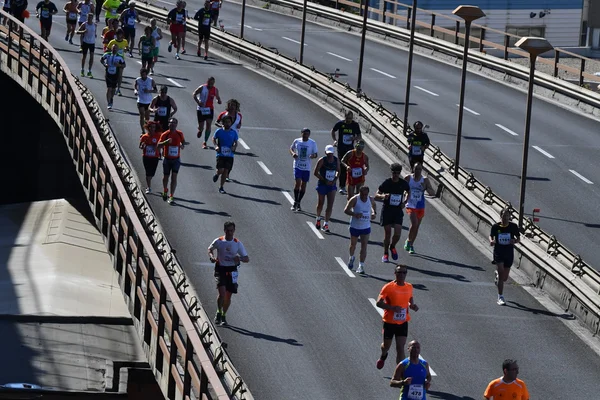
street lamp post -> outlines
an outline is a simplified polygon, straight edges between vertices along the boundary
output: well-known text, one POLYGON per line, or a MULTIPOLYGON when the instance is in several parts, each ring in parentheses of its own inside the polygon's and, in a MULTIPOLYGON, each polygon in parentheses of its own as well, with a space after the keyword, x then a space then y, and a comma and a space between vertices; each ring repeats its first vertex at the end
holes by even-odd
POLYGON ((357 92, 361 94, 362 76, 364 57, 364 50, 366 37, 367 23, 368 10, 369 4, 368 5, 369 0, 364 0, 364 5, 363 22, 361 40, 360 52, 359 63, 358 77, 357 88, 357 92))
POLYGON ((243 40, 244 36, 244 32, 245 18, 246 0, 242 0, 241 20, 241 25, 240 36, 243 40))
POLYGON ((407 134, 408 124, 408 118, 410 99, 411 79, 412 71, 412 67, 414 47, 414 40, 416 20, 417 0, 413 0, 412 5, 411 19, 410 28, 410 36, 408 58, 408 64, 407 68, 405 100, 404 111, 403 132, 405 136, 407 134))
POLYGON ((475 20, 485 16, 485 14, 479 7, 475 6, 461 5, 456 8, 452 13, 465 21, 465 39, 462 63, 461 83, 460 90, 459 111, 458 116, 455 159, 455 166, 454 175, 458 180, 460 161, 460 157, 462 133, 462 127, 464 107, 465 88, 468 59, 469 42, 471 23, 475 20))
POLYGON ((302 19, 301 35, 300 52, 300 63, 302 66, 303 62, 304 50, 305 34, 306 22, 307 4, 307 0, 304 0, 303 6, 302 19))
POLYGON ((530 56, 530 66, 527 97, 526 115, 522 163, 521 180, 519 206, 519 228, 523 230, 524 214, 524 208, 526 185, 529 145, 533 95, 536 59, 541 54, 553 49, 553 47, 545 38, 529 37, 522 37, 516 44, 516 46, 528 52, 530 56))

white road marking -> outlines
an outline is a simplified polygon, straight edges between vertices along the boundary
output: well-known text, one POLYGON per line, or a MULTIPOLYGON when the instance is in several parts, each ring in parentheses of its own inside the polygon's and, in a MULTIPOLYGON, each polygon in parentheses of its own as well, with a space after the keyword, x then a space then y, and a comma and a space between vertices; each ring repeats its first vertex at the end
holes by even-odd
MULTIPOLYGON (((481 114, 477 112, 466 107, 463 107, 464 110, 469 112, 475 115, 479 115, 481 114)), ((460 105, 458 104, 455 105, 458 107, 460 107, 460 105)))
POLYGON ((248 25, 243 25, 246 27, 250 29, 255 29, 253 27, 248 25))
MULTIPOLYGON (((288 37, 283 36, 282 38, 289 41, 293 42, 297 44, 301 44, 302 43, 298 41, 290 38, 288 37)), ((303 45, 306 46, 306 43, 303 45)))
POLYGON ((180 84, 176 81, 171 78, 167 78, 167 80, 177 87, 181 88, 185 87, 184 86, 180 84))
POLYGON ((439 96, 438 94, 423 88, 419 86, 414 86, 414 88, 415 88, 422 91, 434 96, 439 96))
MULTIPOLYGON (((375 299, 373 298, 368 298, 369 301, 372 305, 383 318, 383 316, 384 310, 378 307, 377 307, 376 303, 377 303, 375 299)), ((431 367, 430 368, 430 372, 432 376, 437 376, 437 375, 431 367)), ((420 356, 418 357, 422 360, 424 359, 420 356)))
POLYGON ((283 191, 281 191, 286 198, 290 203, 292 205, 294 205, 294 200, 290 194, 289 192, 285 191, 281 190, 283 191))
POLYGON ((537 150, 541 153, 547 157, 551 159, 554 159, 555 157, 549 153, 537 146, 532 146, 533 148, 537 150))
POLYGON ((240 138, 238 138, 238 143, 242 145, 246 150, 250 150, 250 147, 246 144, 244 140, 240 138))
MULTIPOLYGON (((288 128, 266 127, 252 127, 244 126, 245 131, 246 130, 260 130, 267 131, 296 132, 300 134, 300 132, 298 128, 288 128)), ((315 130, 311 129, 312 134, 313 133, 328 133, 331 131, 329 130, 315 130)))
POLYGON ((389 77, 393 79, 396 79, 396 77, 392 75, 382 71, 374 68, 369 68, 373 71, 381 74, 385 76, 389 77))
POLYGON ((495 124, 495 126, 496 126, 508 133, 514 136, 518 136, 518 134, 511 130, 500 124, 495 124))
POLYGON ((570 172, 585 182, 589 184, 593 184, 593 182, 583 176, 576 171, 574 170, 569 170, 570 172))
POLYGON ((254 30, 259 31, 263 31, 263 29, 255 28, 253 28, 254 30))
POLYGON ((335 257, 335 258, 338 263, 350 278, 355 278, 355 275, 348 269, 347 264, 343 261, 341 257, 335 257))
POLYGON ((140 60, 136 60, 136 62, 141 65, 142 65, 142 62, 140 60))
POLYGON ((309 221, 306 221, 309 226, 311 229, 316 235, 319 239, 324 239, 323 235, 319 232, 313 222, 309 221))
POLYGON ((264 171, 267 175, 272 175, 272 173, 262 161, 257 161, 257 162, 259 165, 264 171))
POLYGON ((335 57, 351 62, 352 60, 350 59, 339 55, 331 52, 327 52, 327 54, 328 54, 335 57))

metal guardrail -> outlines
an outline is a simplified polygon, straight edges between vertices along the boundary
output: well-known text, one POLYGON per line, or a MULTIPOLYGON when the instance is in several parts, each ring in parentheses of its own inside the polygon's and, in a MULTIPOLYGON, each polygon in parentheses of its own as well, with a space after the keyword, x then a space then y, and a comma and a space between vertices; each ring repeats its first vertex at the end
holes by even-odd
MULTIPOLYGON (((301 66, 297 60, 244 40, 228 32, 213 30, 211 34, 211 40, 225 51, 238 54, 262 66, 284 74, 290 79, 327 99, 333 99, 344 108, 352 110, 372 128, 381 132, 392 145, 405 155, 408 154, 408 143, 403 133, 403 124, 399 117, 363 94, 359 94, 348 85, 335 80, 332 76, 318 71, 313 67, 301 66)), ((544 277, 538 277, 536 284, 541 287, 543 278, 550 276, 568 290, 568 298, 561 298, 557 300, 583 318, 588 314, 595 318, 600 318, 600 274, 583 261, 580 257, 565 247, 553 236, 548 234, 535 225, 531 219, 527 217, 524 229, 526 238, 517 247, 522 256, 534 264, 544 273, 544 277), (578 305, 572 305, 573 299, 579 301, 578 305)), ((473 174, 459 167, 459 179, 453 178, 454 160, 445 155, 438 147, 431 145, 427 151, 426 171, 442 186, 441 193, 447 192, 460 202, 460 207, 477 216, 477 224, 482 223, 490 226, 498 220, 500 210, 511 205, 500 198, 488 187, 475 178, 473 174)), ((137 7, 142 15, 165 23, 167 11, 153 6, 138 3, 137 7)), ((188 28, 197 34, 198 27, 196 21, 188 21, 188 28)), ((600 329, 600 324, 595 320, 589 323, 592 330, 598 333, 600 329)), ((517 216, 517 212, 513 209, 513 216, 517 216)))
POLYGON ((110 132, 98 105, 89 91, 73 77, 65 62, 53 48, 33 31, 0 10, 0 16, 9 18, 9 24, 0 26, 0 69, 14 79, 40 103, 61 129, 98 227, 103 236, 115 269, 119 275, 119 282, 149 363, 166 398, 177 399, 225 400, 230 399, 249 400, 253 398, 228 358, 225 349, 197 298, 193 297, 190 288, 171 248, 158 228, 154 216, 136 184, 131 171, 122 157, 117 142, 110 132))

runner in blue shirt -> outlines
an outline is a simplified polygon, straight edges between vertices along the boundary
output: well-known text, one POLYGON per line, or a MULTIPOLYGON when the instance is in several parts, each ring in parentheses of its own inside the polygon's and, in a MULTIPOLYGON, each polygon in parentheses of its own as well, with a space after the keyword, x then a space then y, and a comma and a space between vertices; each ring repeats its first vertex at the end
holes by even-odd
POLYGON ((409 357, 401 361, 397 366, 393 376, 390 382, 391 387, 401 388, 400 400, 426 400, 426 393, 430 386, 431 382, 431 375, 428 362, 420 357, 420 342, 413 340, 408 344, 409 357))
POLYGON ((219 192, 223 194, 225 192, 223 187, 226 180, 233 165, 234 155, 238 141, 238 134, 236 130, 231 128, 232 124, 232 120, 231 116, 227 115, 220 120, 224 128, 219 128, 215 133, 213 139, 216 145, 215 149, 217 153, 216 173, 213 177, 213 182, 216 182, 221 176, 219 192))

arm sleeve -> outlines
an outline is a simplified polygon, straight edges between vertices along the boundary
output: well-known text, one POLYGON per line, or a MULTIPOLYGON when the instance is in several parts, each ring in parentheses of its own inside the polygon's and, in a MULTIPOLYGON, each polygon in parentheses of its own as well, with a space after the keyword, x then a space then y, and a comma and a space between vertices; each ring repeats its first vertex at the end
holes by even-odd
POLYGON ((238 254, 242 257, 247 257, 248 255, 248 254, 242 242, 238 241, 238 254))
POLYGON ((217 249, 216 243, 219 241, 219 238, 215 238, 217 239, 214 239, 212 243, 211 243, 208 248, 209 252, 211 250, 217 249))
POLYGON ((338 121, 334 126, 332 129, 333 130, 337 132, 340 128, 343 122, 342 121, 338 121))
POLYGON ((378 297, 377 301, 384 299, 384 301, 387 297, 387 291, 388 285, 386 284, 381 290, 378 297))

